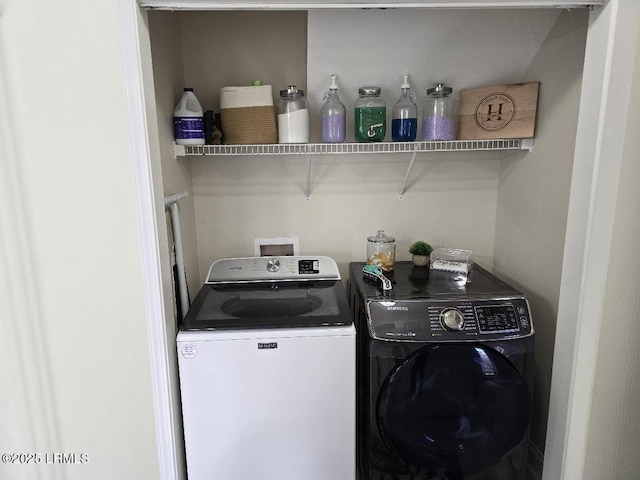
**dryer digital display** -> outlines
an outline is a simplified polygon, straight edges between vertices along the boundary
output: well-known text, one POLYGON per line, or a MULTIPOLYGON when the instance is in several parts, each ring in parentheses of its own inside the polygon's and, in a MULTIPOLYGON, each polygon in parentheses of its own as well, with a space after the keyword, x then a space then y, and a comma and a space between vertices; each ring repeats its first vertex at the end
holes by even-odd
POLYGON ((478 322, 479 328, 482 333, 489 332, 519 332, 519 327, 514 307, 510 304, 502 305, 476 306, 475 311, 478 322))

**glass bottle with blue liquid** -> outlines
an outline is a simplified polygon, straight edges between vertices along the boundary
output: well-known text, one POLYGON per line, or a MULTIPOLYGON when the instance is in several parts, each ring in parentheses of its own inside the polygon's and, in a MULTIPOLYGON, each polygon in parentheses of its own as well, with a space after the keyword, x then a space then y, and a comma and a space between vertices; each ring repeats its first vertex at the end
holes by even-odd
POLYGON ((401 86, 401 92, 400 99, 394 105, 392 111, 392 140, 396 142, 410 142, 415 141, 417 134, 417 105, 413 100, 410 91, 410 85, 408 79, 408 74, 404 74, 404 82, 401 86))

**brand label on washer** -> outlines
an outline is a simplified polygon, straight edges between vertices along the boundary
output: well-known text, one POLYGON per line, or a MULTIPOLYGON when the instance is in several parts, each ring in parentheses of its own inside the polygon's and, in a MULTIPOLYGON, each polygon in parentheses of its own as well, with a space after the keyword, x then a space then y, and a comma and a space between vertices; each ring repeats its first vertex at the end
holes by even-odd
POLYGON ((186 359, 191 359, 195 358, 197 354, 197 350, 195 345, 189 343, 182 346, 181 351, 181 355, 186 359))
POLYGON ((269 342, 267 343, 258 343, 258 349, 274 349, 278 348, 278 346, 277 342, 269 342))

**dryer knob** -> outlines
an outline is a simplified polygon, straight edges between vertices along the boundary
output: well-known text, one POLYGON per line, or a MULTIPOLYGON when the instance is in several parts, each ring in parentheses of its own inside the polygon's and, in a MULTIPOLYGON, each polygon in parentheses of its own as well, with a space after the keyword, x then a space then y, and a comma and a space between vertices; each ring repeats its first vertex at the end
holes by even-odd
POLYGON ((267 263, 267 270, 270 272, 274 273, 278 271, 280 267, 280 263, 279 260, 275 259, 269 259, 267 263))
POLYGON ((449 308, 442 311, 440 315, 440 320, 443 327, 448 330, 453 331, 459 331, 463 329, 464 325, 464 317, 457 309, 453 308, 449 308))

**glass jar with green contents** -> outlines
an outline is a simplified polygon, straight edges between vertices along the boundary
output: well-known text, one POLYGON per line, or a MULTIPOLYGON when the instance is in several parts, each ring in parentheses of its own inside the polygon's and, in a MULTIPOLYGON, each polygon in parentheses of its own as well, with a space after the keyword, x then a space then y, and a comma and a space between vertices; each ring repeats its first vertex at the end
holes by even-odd
POLYGON ((379 142, 384 140, 386 132, 386 107, 384 99, 380 97, 381 87, 361 87, 359 90, 359 97, 355 102, 354 106, 355 114, 355 138, 356 142, 379 142))

